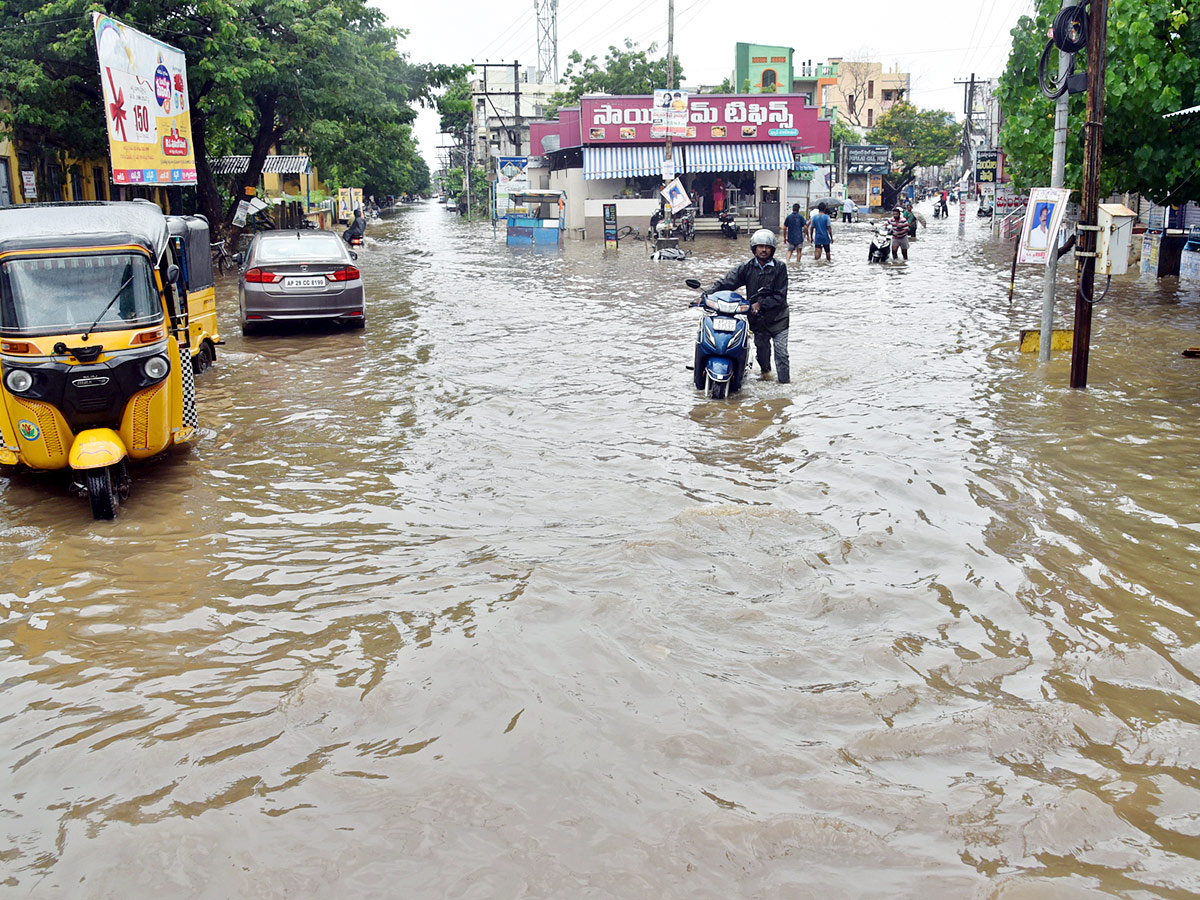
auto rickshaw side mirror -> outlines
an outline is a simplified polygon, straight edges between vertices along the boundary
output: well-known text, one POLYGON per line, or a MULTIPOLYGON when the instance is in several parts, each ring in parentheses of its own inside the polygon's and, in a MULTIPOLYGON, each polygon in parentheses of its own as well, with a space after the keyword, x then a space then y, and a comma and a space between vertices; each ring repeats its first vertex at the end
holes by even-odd
POLYGON ((180 267, 174 263, 167 266, 166 277, 169 284, 177 284, 180 277, 180 267))

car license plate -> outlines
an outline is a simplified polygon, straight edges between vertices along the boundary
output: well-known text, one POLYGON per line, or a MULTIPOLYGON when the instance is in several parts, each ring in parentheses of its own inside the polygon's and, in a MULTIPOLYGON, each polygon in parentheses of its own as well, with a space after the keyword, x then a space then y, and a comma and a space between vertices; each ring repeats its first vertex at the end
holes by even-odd
POLYGON ((737 320, 728 318, 718 318, 714 317, 712 325, 715 331, 724 332, 731 332, 735 330, 737 326, 737 320))
POLYGON ((285 279, 284 286, 290 288, 317 288, 326 285, 326 279, 322 276, 313 276, 311 277, 290 277, 285 279))

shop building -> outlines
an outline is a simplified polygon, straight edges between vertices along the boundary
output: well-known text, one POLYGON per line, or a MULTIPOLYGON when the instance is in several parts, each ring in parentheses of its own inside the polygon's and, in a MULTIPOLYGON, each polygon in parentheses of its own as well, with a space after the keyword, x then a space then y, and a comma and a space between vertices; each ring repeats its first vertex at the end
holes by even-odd
MULTIPOLYGON (((687 137, 673 137, 672 161, 665 169, 680 178, 701 219, 714 219, 723 208, 733 210, 745 226, 778 229, 790 202, 802 202, 794 193, 808 182, 790 177, 798 156, 829 153, 830 122, 819 118, 819 110, 797 95, 693 95, 688 106, 687 137)), ((642 226, 659 207, 659 190, 664 182, 665 140, 651 135, 652 95, 620 96, 595 95, 582 97, 579 107, 561 109, 555 121, 531 123, 531 153, 543 155, 537 172, 531 170, 531 185, 536 177, 546 188, 565 192, 566 229, 572 239, 602 239, 604 204, 615 203, 619 221, 642 226)))

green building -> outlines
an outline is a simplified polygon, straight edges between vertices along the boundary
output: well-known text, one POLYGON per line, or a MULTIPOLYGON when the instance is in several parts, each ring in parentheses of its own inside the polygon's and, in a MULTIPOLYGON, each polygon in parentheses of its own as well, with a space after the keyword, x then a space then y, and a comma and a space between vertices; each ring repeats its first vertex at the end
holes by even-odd
POLYGON ((736 46, 736 56, 734 89, 736 93, 786 93, 791 91, 793 76, 793 48, 743 43, 739 42, 736 46))

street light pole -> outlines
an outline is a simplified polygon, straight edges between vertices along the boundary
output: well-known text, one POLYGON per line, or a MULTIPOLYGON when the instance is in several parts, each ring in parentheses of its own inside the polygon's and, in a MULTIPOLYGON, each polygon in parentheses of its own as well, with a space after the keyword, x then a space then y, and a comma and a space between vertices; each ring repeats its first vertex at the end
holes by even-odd
MULTIPOLYGON (((1050 252, 1044 272, 1043 297, 1039 349, 1039 360, 1047 363, 1051 358, 1051 350, 1058 257, 1057 252, 1050 252)), ((1065 156, 1070 93, 1064 90, 1056 100, 1051 181, 1051 188, 1063 188, 1065 177, 1065 156)), ((1058 56, 1058 71, 1060 80, 1065 78, 1071 64, 1072 54, 1060 50, 1058 56)), ((1074 0, 1062 0, 1062 9, 1073 5, 1074 0)), ((1032 215, 1028 209, 1026 215, 1032 215)))

